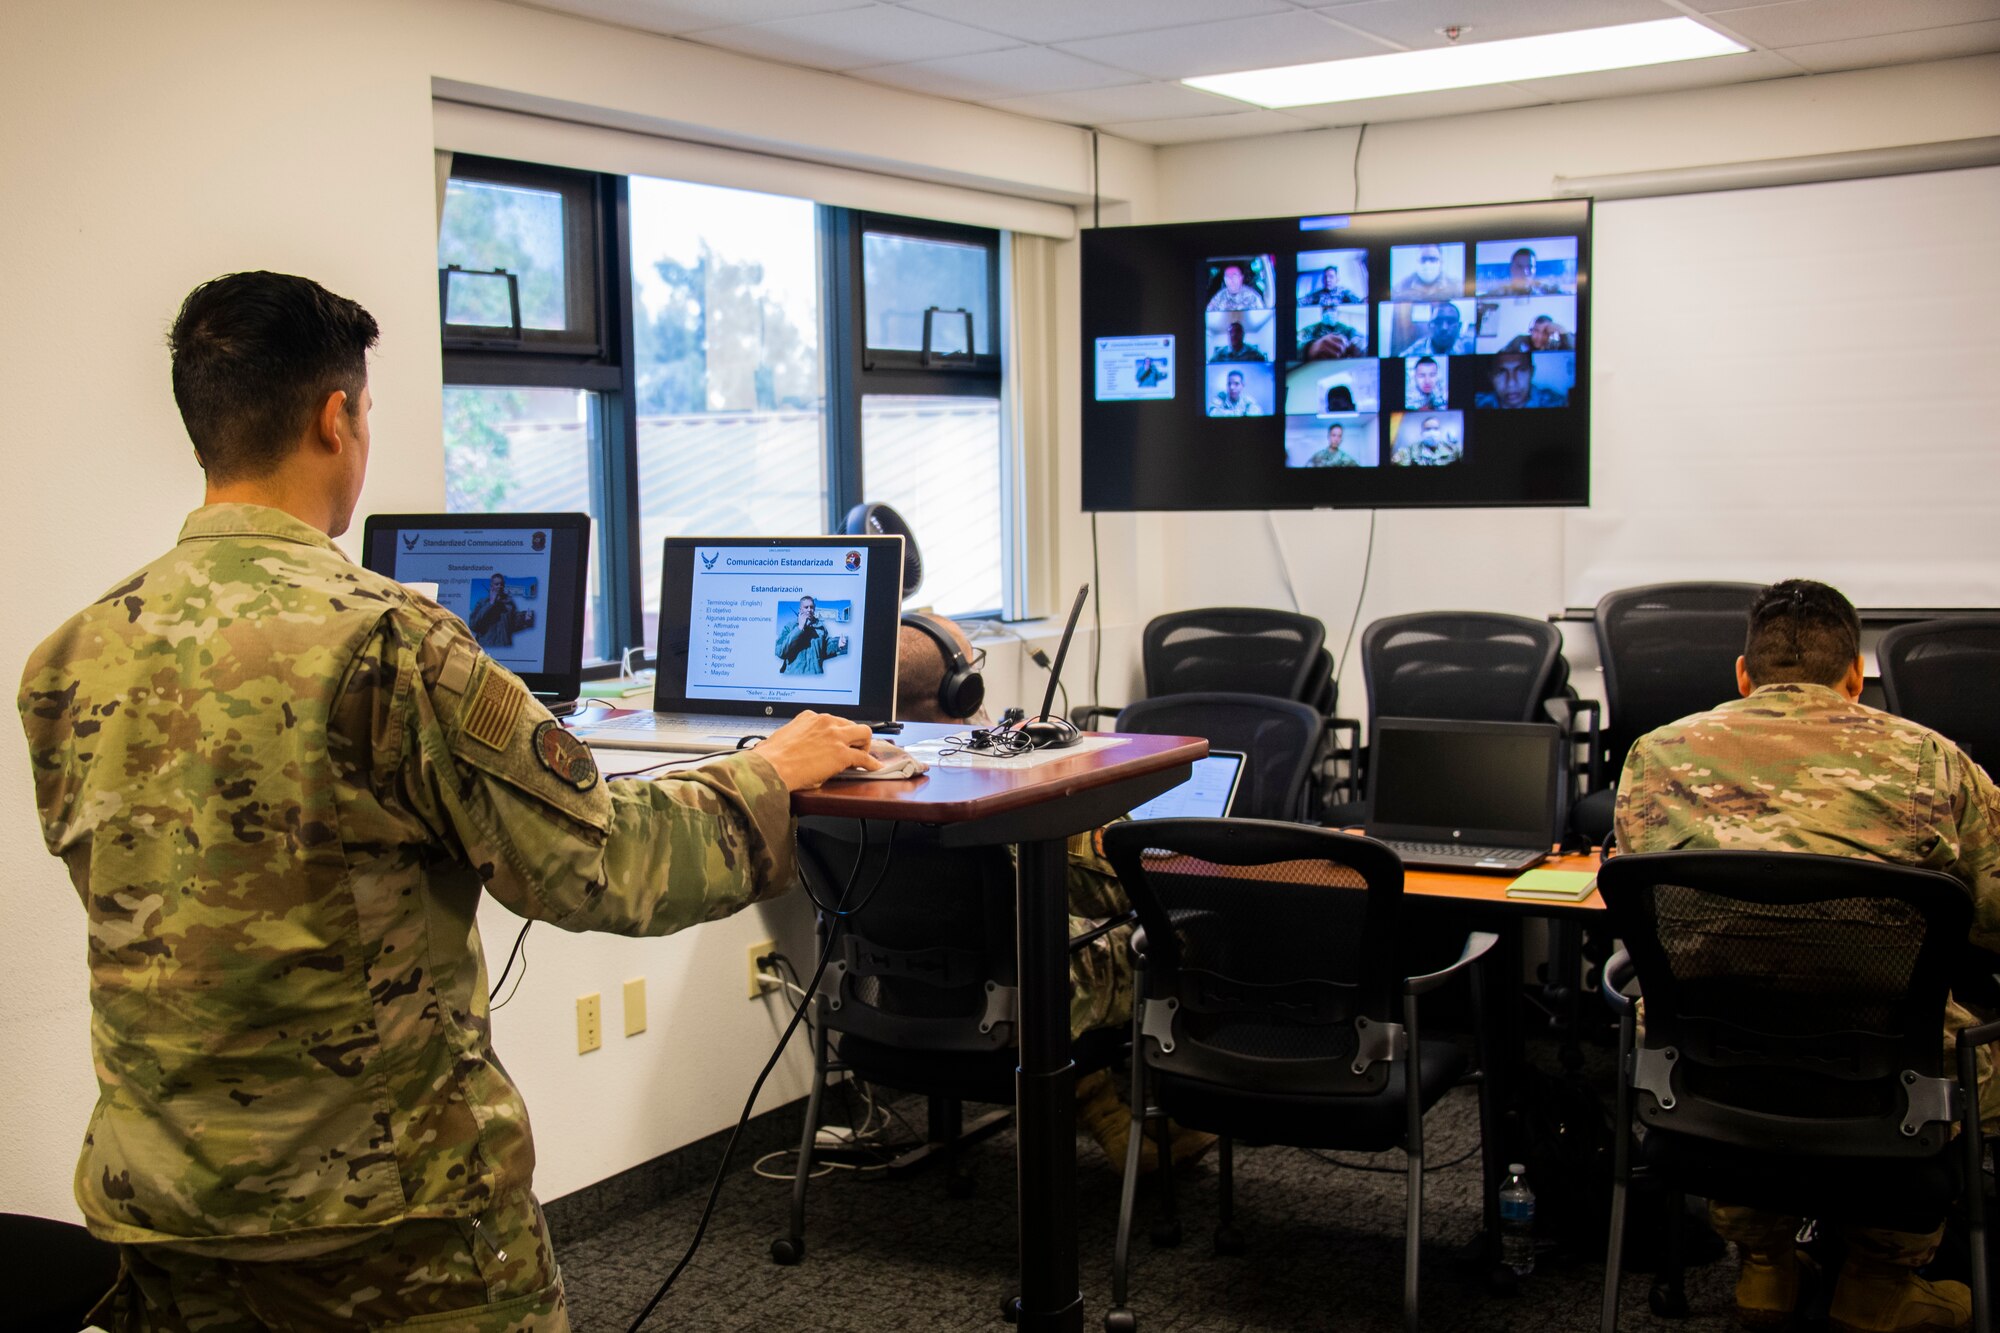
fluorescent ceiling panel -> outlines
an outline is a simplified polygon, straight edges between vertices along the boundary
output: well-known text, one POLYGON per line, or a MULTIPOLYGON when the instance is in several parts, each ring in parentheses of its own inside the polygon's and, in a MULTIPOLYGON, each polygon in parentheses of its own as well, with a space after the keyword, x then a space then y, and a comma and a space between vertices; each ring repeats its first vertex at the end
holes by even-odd
POLYGON ((1185 79, 1187 85, 1267 108, 1305 106, 1479 86, 1712 57, 1741 52, 1748 48, 1687 17, 1528 37, 1185 79))

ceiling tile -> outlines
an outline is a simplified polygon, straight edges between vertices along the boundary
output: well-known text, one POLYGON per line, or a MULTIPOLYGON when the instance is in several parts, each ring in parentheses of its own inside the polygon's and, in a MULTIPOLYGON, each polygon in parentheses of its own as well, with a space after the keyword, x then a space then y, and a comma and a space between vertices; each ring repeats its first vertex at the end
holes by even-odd
POLYGON ((1135 83, 1133 75, 1044 47, 1026 46, 999 51, 922 62, 861 68, 849 71, 856 78, 951 98, 986 101, 1135 83))
POLYGON ((1393 97, 1359 100, 1350 102, 1286 108, 1286 114, 1318 126, 1333 127, 1458 115, 1518 108, 1547 102, 1549 98, 1510 85, 1455 89, 1393 97))
POLYGON ((1877 0, 1793 0, 1789 3, 1738 10, 1713 11, 1714 18, 1723 26, 1760 45, 1774 48, 1829 42, 2000 19, 2000 4, 1993 0, 1900 0, 1896 4, 1877 0))
POLYGON ((1283 113, 1264 109, 1228 114, 1177 119, 1151 120, 1102 126, 1106 132, 1139 142, 1160 145, 1257 136, 1308 129, 1312 127, 1283 113))
POLYGON ((1324 21, 1315 15, 1297 11, 1214 23, 1146 30, 1061 44, 1064 51, 1163 80, 1384 53, 1387 46, 1324 21))
POLYGON ((925 15, 878 4, 866 8, 704 30, 694 35, 694 40, 764 58, 827 69, 842 70, 865 66, 926 60, 1004 48, 1013 44, 1010 39, 925 15))
POLYGON ((1985 21, 1924 30, 1891 36, 1844 40, 1786 48, 1782 54, 1815 73, 1948 58, 2000 51, 2000 21, 1985 21))
POLYGON ((1286 11, 1291 7, 1282 0, 1002 0, 902 0, 906 7, 1034 43, 1051 43, 1286 11))
POLYGON ((860 8, 871 0, 527 0, 531 7, 598 19, 638 29, 674 35, 702 29, 860 8))
POLYGON ((1455 23, 1463 28, 1462 40, 1467 44, 1677 17, 1680 12, 1659 0, 1537 0, 1537 4, 1499 3, 1462 0, 1365 0, 1320 11, 1325 17, 1403 47, 1418 49, 1449 45, 1438 30, 1455 23))
POLYGON ((1739 54, 1635 68, 1523 81, 1516 86, 1537 95, 1538 100, 1562 102, 1649 94, 1798 75, 1801 69, 1778 55, 1762 51, 1750 51, 1739 54))
POLYGON ((987 105, 1025 115, 1083 125, 1223 114, 1243 111, 1243 103, 1173 83, 1160 82, 1021 98, 988 100, 987 105))

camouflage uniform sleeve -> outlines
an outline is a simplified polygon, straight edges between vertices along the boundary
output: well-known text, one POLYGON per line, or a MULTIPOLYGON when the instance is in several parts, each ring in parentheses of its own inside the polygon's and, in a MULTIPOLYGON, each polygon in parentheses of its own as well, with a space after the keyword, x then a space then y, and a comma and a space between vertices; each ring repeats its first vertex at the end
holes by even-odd
POLYGON ((1069 911, 1073 919, 1087 919, 1084 929, 1091 923, 1122 914, 1130 909, 1129 899, 1115 871, 1102 853, 1102 828, 1073 835, 1068 839, 1066 877, 1069 911))
POLYGON ((1942 770, 1937 790, 1946 798, 1940 833, 1953 843, 1954 863, 1945 868, 1969 884, 1975 905, 1971 941, 1983 949, 2000 951, 2000 791, 1984 770, 1955 746, 1935 742, 1942 770))
POLYGON ((788 793, 769 762, 748 752, 655 780, 604 781, 588 748, 560 726, 513 675, 480 651, 461 623, 449 617, 411 628, 392 615, 350 677, 348 690, 365 694, 373 721, 372 777, 383 800, 400 804, 479 872, 489 892, 513 912, 569 930, 657 936, 724 915, 788 889, 796 881, 788 793))
POLYGON ((1641 813, 1650 794, 1646 790, 1647 776, 1645 755, 1646 741, 1642 738, 1629 749, 1618 783, 1614 811, 1614 831, 1617 848, 1625 852, 1638 852, 1661 849, 1648 845, 1647 828, 1641 813))

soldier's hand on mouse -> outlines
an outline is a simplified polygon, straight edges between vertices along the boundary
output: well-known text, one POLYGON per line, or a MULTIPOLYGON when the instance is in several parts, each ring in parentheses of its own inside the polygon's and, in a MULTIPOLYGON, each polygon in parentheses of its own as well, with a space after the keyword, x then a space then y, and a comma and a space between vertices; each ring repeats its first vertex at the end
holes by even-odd
POLYGON ((789 792, 816 787, 838 773, 853 767, 873 771, 883 764, 869 752, 872 735, 867 725, 809 711, 801 713, 756 746, 756 752, 774 766, 789 792))

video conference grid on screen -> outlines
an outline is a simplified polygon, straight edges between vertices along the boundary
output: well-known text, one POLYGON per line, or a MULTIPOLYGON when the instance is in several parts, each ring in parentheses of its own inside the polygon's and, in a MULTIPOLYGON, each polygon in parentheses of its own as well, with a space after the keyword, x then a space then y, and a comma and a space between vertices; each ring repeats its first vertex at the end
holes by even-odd
POLYGON ((1586 503, 1588 450, 1584 375, 1589 204, 1574 202, 1096 230, 1086 234, 1084 324, 1095 358, 1097 394, 1086 408, 1086 508, 1284 507, 1290 505, 1586 503), (1246 475, 1262 479, 1234 502, 1221 492, 1242 488, 1246 475), (1167 294, 1185 292, 1178 311, 1167 294))

